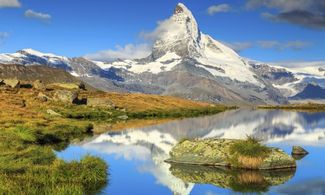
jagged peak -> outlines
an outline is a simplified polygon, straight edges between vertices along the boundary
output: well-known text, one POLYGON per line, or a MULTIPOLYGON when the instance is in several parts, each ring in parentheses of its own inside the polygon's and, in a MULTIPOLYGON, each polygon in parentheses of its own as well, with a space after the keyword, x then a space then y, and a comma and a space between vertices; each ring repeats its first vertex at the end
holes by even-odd
POLYGON ((174 14, 187 13, 188 13, 192 14, 190 10, 182 3, 178 3, 175 9, 174 14))

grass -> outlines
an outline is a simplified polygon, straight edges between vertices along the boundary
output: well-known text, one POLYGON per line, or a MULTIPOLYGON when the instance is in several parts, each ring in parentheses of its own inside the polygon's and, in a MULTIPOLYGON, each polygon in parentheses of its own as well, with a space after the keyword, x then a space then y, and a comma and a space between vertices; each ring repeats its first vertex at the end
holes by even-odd
POLYGON ((260 106, 257 108, 262 109, 273 109, 290 110, 301 111, 316 112, 320 112, 325 111, 325 104, 311 103, 306 103, 304 104, 298 104, 280 105, 266 105, 260 106))
POLYGON ((230 146, 229 151, 234 154, 235 154, 233 158, 234 159, 229 160, 234 163, 232 164, 239 165, 244 168, 253 169, 259 167, 263 160, 271 151, 268 147, 260 143, 260 141, 254 137, 248 136, 246 140, 240 140, 236 142, 230 146))
MULTIPOLYGON (((79 161, 66 162, 57 158, 54 152, 65 149, 72 142, 78 142, 89 136, 93 135, 94 128, 99 126, 117 128, 125 127, 126 121, 133 121, 132 125, 150 124, 154 121, 166 121, 174 118, 185 117, 191 117, 216 113, 227 109, 227 107, 169 97, 165 97, 153 95, 129 94, 122 94, 81 91, 80 98, 91 97, 109 98, 116 106, 112 108, 89 107, 85 105, 74 105, 51 101, 44 102, 37 100, 37 96, 40 91, 29 87, 29 89, 0 89, 0 194, 92 194, 99 191, 106 184, 108 176, 107 166, 103 160, 95 157, 87 156, 79 161), (48 114, 49 109, 59 114, 55 116, 48 114)), ((48 90, 41 90, 48 98, 52 96, 56 89, 48 90)))

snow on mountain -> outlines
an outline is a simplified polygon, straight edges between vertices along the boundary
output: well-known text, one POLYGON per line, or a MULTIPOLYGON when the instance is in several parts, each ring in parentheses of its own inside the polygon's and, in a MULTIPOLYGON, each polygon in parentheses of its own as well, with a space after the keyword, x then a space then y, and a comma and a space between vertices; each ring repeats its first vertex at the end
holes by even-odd
POLYGON ((232 49, 217 41, 208 35, 204 34, 200 31, 196 20, 189 9, 183 4, 179 3, 176 8, 173 15, 168 19, 164 21, 162 26, 166 26, 169 28, 164 28, 157 39, 154 44, 152 53, 149 57, 150 61, 145 60, 135 61, 129 60, 107 63, 101 67, 105 68, 109 68, 113 67, 118 68, 122 68, 137 74, 147 72, 155 74, 173 70, 173 68, 186 58, 190 58, 196 60, 195 66, 206 70, 214 76, 226 77, 238 81, 251 83, 260 87, 264 87, 264 84, 260 82, 255 78, 256 76, 250 69, 250 65, 234 51, 232 49))

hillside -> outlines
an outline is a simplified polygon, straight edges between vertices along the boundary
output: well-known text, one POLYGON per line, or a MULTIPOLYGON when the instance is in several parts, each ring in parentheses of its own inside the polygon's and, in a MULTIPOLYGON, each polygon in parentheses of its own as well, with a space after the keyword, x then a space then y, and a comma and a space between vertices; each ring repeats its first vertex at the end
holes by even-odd
POLYGON ((34 65, 30 66, 26 66, 10 64, 0 64, 0 78, 3 79, 9 79, 14 78, 19 80, 30 81, 41 80, 45 83, 67 83, 80 82, 80 80, 62 69, 52 68, 45 66, 34 65))

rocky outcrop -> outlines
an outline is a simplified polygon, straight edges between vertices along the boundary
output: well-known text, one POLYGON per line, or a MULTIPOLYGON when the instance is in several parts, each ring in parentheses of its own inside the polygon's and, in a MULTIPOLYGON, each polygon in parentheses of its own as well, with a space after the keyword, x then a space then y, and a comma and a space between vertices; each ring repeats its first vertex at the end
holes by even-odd
POLYGON ((8 79, 4 80, 4 83, 8 86, 12 88, 20 88, 20 81, 16 79, 8 79))
POLYGON ((54 100, 63 102, 68 103, 73 103, 78 100, 78 93, 77 91, 61 90, 57 90, 54 94, 54 100))
POLYGON ((197 139, 195 140, 186 140, 178 144, 174 147, 170 153, 170 158, 166 160, 166 162, 173 163, 214 166, 229 167, 245 169, 271 170, 276 169, 295 168, 296 164, 294 159, 283 151, 277 148, 269 148, 268 153, 264 156, 249 156, 235 152, 231 151, 232 145, 237 143, 242 140, 224 139, 197 139))

